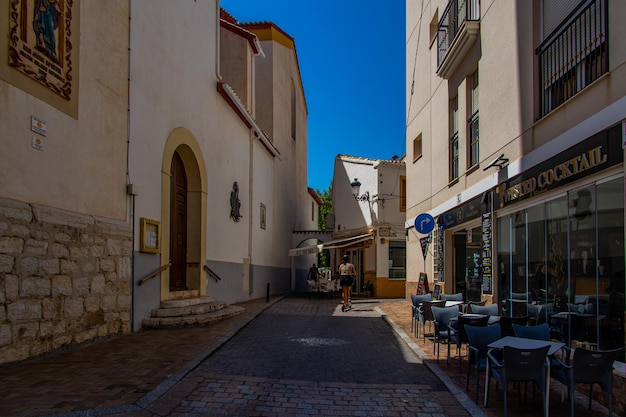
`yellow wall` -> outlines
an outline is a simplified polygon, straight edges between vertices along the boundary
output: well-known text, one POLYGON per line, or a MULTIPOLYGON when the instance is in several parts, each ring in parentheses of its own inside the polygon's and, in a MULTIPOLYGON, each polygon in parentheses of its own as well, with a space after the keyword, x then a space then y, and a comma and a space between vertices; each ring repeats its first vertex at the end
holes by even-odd
POLYGON ((378 277, 373 279, 369 279, 374 285, 374 290, 373 295, 378 298, 405 298, 405 288, 406 280, 396 280, 398 279, 391 280, 386 277, 378 277))

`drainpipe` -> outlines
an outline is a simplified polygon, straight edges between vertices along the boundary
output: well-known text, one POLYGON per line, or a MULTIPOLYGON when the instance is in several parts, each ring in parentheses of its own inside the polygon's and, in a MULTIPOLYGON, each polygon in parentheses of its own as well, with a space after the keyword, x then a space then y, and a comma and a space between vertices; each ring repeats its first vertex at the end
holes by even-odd
POLYGON ((220 62, 221 58, 220 37, 221 17, 220 19, 221 14, 220 12, 221 8, 220 4, 220 0, 216 0, 216 24, 215 49, 216 53, 215 66, 215 71, 217 82, 221 82, 222 80, 220 62))
POLYGON ((255 140, 254 135, 255 129, 249 129, 249 178, 248 182, 249 186, 249 213, 248 217, 249 219, 248 242, 248 254, 247 254, 249 261, 248 265, 249 271, 249 295, 252 295, 253 291, 253 285, 254 283, 252 258, 253 238, 253 200, 254 192, 253 194, 254 178, 253 172, 254 165, 253 161, 254 141, 255 140))
POLYGON ((134 268, 135 264, 135 195, 130 177, 129 169, 130 163, 130 116, 131 112, 130 105, 130 92, 131 56, 131 44, 132 0, 128 0, 128 41, 127 64, 127 149, 126 175, 127 181, 127 195, 129 202, 128 214, 132 232, 132 243, 130 273, 131 305, 130 306, 130 324, 131 332, 135 331, 134 309, 135 295, 135 287, 134 282, 135 272, 134 268))

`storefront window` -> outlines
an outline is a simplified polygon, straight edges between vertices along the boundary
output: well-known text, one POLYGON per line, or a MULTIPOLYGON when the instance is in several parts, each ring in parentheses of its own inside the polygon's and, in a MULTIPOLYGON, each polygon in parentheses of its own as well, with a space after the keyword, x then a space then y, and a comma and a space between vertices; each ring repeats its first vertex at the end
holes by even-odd
POLYGON ((591 270, 596 273, 598 283, 597 292, 598 296, 595 302, 597 306, 598 320, 598 336, 601 349, 608 349, 624 347, 625 278, 624 265, 624 184, 622 178, 601 184, 596 187, 597 209, 597 232, 596 236, 597 248, 596 267, 591 270))
POLYGON ((406 279, 406 241, 389 241, 389 279, 406 279))
POLYGON ((610 349, 624 346, 624 228, 624 182, 622 177, 614 180, 573 190, 567 195, 497 218, 497 269, 498 291, 494 302, 499 299, 502 314, 514 317, 528 315, 530 324, 549 323, 553 338, 559 339, 571 346, 584 346, 594 349, 610 349))

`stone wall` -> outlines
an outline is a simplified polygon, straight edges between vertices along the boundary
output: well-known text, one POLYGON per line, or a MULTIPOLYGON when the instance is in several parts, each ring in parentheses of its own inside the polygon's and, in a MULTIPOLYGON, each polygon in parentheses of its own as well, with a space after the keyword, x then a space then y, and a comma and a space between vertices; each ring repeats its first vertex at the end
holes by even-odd
POLYGON ((42 354, 68 345, 85 342, 98 337, 129 332, 131 328, 131 277, 132 229, 128 223, 78 214, 38 205, 0 199, 0 363, 14 362, 42 354))

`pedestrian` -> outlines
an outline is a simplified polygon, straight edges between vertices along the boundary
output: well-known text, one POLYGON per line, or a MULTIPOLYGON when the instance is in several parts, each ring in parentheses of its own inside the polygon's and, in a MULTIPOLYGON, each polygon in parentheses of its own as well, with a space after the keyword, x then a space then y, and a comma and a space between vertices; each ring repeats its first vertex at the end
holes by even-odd
POLYGON ((317 266, 316 268, 316 264, 313 264, 308 273, 308 280, 312 280, 316 282, 318 282, 319 276, 319 272, 317 266))
POLYGON ((338 269, 340 277, 340 284, 342 288, 342 296, 343 300, 342 311, 345 311, 350 308, 349 304, 352 285, 353 285, 354 277, 356 277, 356 270, 353 264, 349 262, 349 257, 347 254, 343 256, 343 262, 340 264, 338 269))

